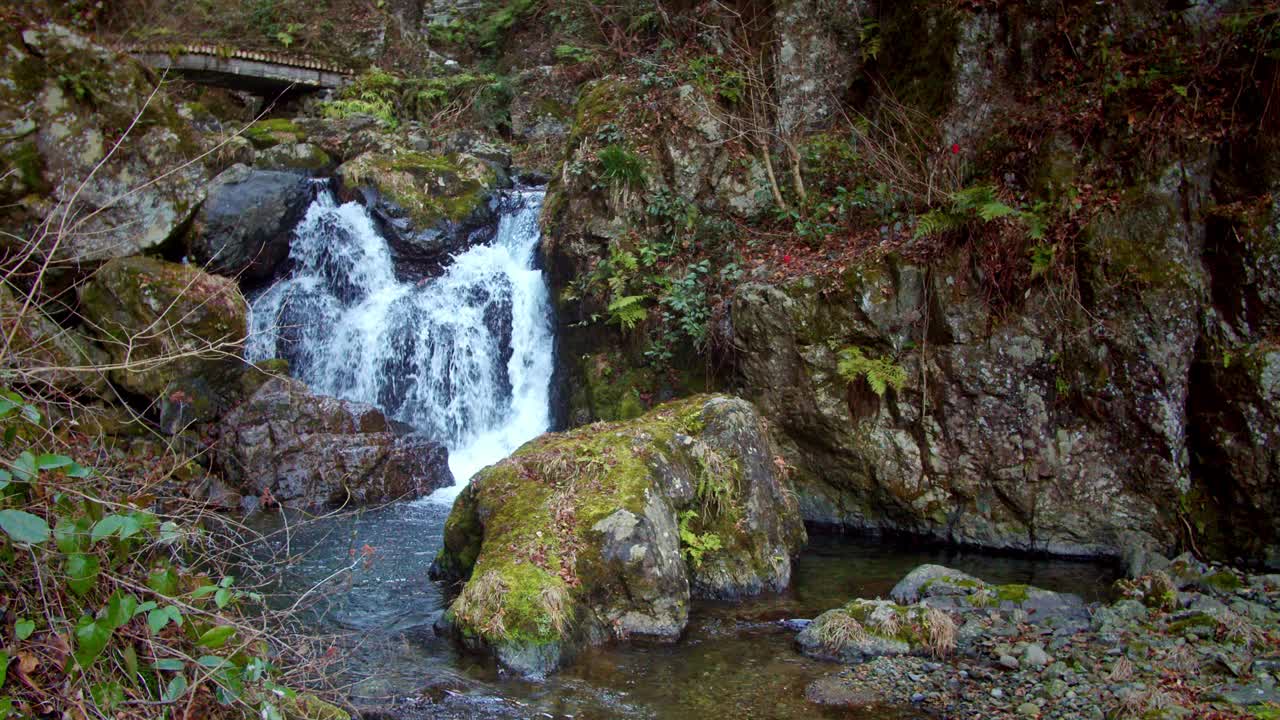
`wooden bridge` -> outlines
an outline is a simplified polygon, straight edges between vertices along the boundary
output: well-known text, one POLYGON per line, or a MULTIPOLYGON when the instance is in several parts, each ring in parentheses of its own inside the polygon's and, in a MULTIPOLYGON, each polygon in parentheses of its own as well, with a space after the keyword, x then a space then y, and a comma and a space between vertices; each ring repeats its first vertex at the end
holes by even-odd
POLYGON ((243 90, 263 95, 294 91, 309 91, 339 88, 351 81, 354 73, 350 69, 317 60, 278 53, 240 50, 210 45, 184 45, 180 46, 129 46, 122 50, 142 63, 158 70, 176 72, 189 76, 195 81, 243 90))

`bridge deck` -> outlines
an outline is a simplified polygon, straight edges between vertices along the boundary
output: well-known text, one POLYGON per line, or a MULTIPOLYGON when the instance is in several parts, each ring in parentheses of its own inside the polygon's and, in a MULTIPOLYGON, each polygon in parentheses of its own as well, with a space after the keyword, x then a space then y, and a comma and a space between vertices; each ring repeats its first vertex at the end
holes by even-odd
POLYGON ((290 89, 305 90, 334 89, 351 82, 352 72, 348 69, 318 61, 279 54, 224 49, 210 46, 190 46, 176 49, 167 48, 131 47, 125 51, 139 61, 158 70, 176 71, 191 76, 198 81, 262 93, 286 91, 290 89))

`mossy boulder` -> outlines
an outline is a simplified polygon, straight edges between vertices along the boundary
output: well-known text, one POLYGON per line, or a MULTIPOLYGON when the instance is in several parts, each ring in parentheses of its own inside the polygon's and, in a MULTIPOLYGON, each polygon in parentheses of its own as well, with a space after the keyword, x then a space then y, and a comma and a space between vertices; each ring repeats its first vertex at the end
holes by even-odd
POLYGON ((292 120, 279 118, 261 120, 244 129, 242 136, 248 139, 257 149, 262 150, 284 144, 294 144, 304 142, 307 137, 306 131, 292 120))
POLYGON ((805 532, 785 477, 779 476, 765 428, 751 404, 725 396, 700 396, 663 405, 632 421, 588 426, 567 433, 545 435, 523 446, 510 458, 481 472, 458 499, 446 525, 444 546, 433 568, 433 576, 464 583, 447 614, 452 628, 467 646, 493 653, 501 664, 525 676, 541 677, 568 661, 581 646, 637 636, 674 641, 686 626, 691 597, 732 598, 785 587, 790 579, 791 559, 805 541, 805 532))
POLYGON ((490 202, 493 192, 499 185, 497 173, 489 163, 466 153, 442 154, 405 150, 385 153, 365 153, 341 165, 336 174, 346 188, 357 189, 387 237, 399 274, 411 276, 429 274, 446 264, 449 256, 474 243, 489 240, 496 229, 496 216, 490 202))
POLYGON ((110 372, 111 381, 149 401, 168 399, 200 409, 186 416, 208 421, 239 399, 244 362, 239 358, 239 345, 246 338, 247 304, 234 280, 212 275, 192 266, 138 256, 113 260, 103 265, 80 290, 81 314, 117 367, 110 372))
POLYGON ((319 173, 333 167, 333 160, 323 149, 316 145, 308 143, 289 143, 277 145, 258 152, 253 160, 253 166, 270 170, 282 170, 301 171, 309 173, 319 173))
POLYGON ((890 597, 896 602, 906 604, 916 603, 941 609, 961 611, 989 608, 1004 610, 1023 610, 1029 614, 1033 623, 1047 622, 1078 621, 1088 617, 1084 599, 1072 594, 1055 592, 1023 584, 992 584, 957 570, 937 565, 926 564, 912 570, 890 591, 890 597))
POLYGON ((141 65, 60 26, 46 25, 19 32, 11 28, 0 33, 0 169, 0 216, 10 237, 36 238, 63 260, 94 261, 125 256, 160 246, 175 235, 203 200, 206 169, 199 163, 184 164, 199 155, 199 144, 162 89, 154 94, 158 80, 141 65), (57 213, 56 232, 39 231, 41 221, 57 213))

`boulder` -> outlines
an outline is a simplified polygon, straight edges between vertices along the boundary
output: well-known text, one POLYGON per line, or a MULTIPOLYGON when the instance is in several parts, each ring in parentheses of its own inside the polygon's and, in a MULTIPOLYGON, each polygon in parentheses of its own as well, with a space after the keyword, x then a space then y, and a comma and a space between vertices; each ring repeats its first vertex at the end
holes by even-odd
POLYGON ((111 370, 110 380, 149 402, 162 399, 190 406, 185 416, 191 420, 210 420, 239 399, 244 363, 240 358, 240 345, 246 336, 247 305, 234 280, 207 273, 193 266, 138 256, 113 260, 103 265, 80 290, 81 315, 118 368, 111 370))
POLYGON ((334 164, 331 158, 320 146, 308 143, 292 143, 276 145, 258 152, 253 161, 256 167, 272 170, 289 170, 316 173, 326 170, 334 164))
POLYGON ((44 25, 18 33, 10 24, 0 37, 0 166, 17 169, 0 177, 0 216, 8 232, 23 239, 36 238, 61 261, 97 261, 131 255, 163 245, 187 222, 203 198, 207 172, 201 163, 185 164, 199 154, 199 143, 149 71, 130 59, 57 25, 44 25), (42 220, 57 215, 52 230, 41 229, 42 220))
POLYGON ((110 363, 107 354, 79 330, 61 327, 43 313, 38 302, 34 301, 24 309, 23 298, 15 296, 8 285, 0 284, 0 329, 7 338, 16 324, 4 363, 5 368, 21 377, 24 384, 39 385, 45 384, 60 392, 87 391, 100 397, 108 397, 110 392, 105 372, 100 369, 110 363))
POLYGON ((287 378, 273 378, 264 383, 250 398, 223 417, 218 426, 217 461, 225 479, 245 494, 266 497, 284 506, 316 511, 349 504, 362 505, 416 498, 453 483, 445 447, 393 421, 372 405, 313 394, 303 383, 287 378))
POLYGON ((267 281, 288 255, 290 235, 311 201, 312 193, 309 182, 303 175, 292 172, 254 169, 237 164, 218 175, 209 186, 208 197, 197 213, 188 242, 191 259, 213 273, 240 278, 247 282, 267 281))
POLYGON ((414 151, 391 153, 366 153, 341 165, 336 174, 347 189, 358 189, 364 202, 388 239, 397 274, 402 279, 411 279, 434 274, 449 261, 449 256, 477 243, 491 239, 496 229, 496 215, 490 203, 492 191, 497 188, 499 178, 487 162, 467 154, 440 155, 414 151))
POLYGON ((453 630, 470 647, 492 653, 503 666, 528 677, 541 677, 567 661, 584 645, 637 636, 674 641, 685 628, 692 597, 729 598, 783 589, 790 580, 791 560, 806 538, 787 480, 778 473, 762 418, 748 402, 724 396, 699 396, 664 405, 630 422, 593 425, 564 434, 547 434, 523 446, 510 458, 481 472, 457 500, 445 528, 445 545, 432 569, 435 577, 465 583, 446 615, 453 630))
POLYGON ((905 604, 919 604, 929 607, 962 612, 976 609, 1023 610, 1031 623, 1079 621, 1088 619, 1086 605, 1081 597, 1071 594, 1054 592, 1023 584, 991 584, 963 572, 942 566, 926 564, 912 570, 889 593, 895 602, 905 604))

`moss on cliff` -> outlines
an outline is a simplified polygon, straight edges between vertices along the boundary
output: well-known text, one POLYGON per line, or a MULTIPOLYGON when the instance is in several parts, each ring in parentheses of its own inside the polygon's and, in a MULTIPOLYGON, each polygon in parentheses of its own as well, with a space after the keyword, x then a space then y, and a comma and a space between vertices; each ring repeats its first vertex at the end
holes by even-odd
POLYGON ((437 155, 419 152, 401 152, 393 154, 366 153, 340 167, 339 174, 349 186, 368 185, 401 207, 418 228, 429 228, 444 220, 458 222, 467 218, 488 198, 488 194, 497 184, 496 173, 485 164, 469 156, 451 155, 437 155))

